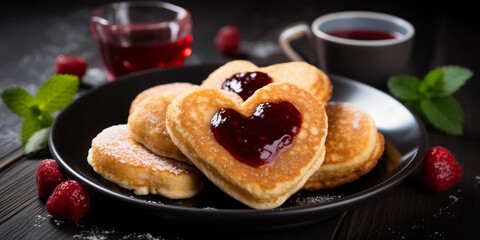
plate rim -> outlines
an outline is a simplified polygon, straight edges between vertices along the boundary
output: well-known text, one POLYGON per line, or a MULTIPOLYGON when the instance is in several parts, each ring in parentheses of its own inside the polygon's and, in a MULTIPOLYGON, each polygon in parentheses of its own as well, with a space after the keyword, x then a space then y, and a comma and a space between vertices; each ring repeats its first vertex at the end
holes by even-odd
POLYGON ((197 65, 148 70, 130 74, 121 77, 112 82, 110 82, 89 90, 81 96, 76 99, 57 115, 53 123, 49 134, 48 143, 49 148, 54 158, 72 179, 76 180, 84 184, 89 189, 94 189, 103 196, 111 197, 124 203, 135 203, 135 207, 150 208, 157 210, 167 211, 167 213, 177 213, 188 214, 189 216, 198 215, 215 217, 222 216, 246 218, 257 217, 287 216, 309 213, 315 213, 328 210, 334 210, 339 208, 346 209, 351 209, 365 201, 379 195, 389 189, 401 183, 404 179, 412 174, 422 162, 423 154, 427 153, 428 137, 425 127, 417 115, 392 96, 378 89, 364 83, 338 75, 327 73, 330 78, 365 89, 372 90, 391 98, 402 106, 413 116, 421 131, 420 136, 420 144, 418 150, 412 158, 406 163, 402 161, 402 168, 393 175, 386 179, 382 182, 368 189, 340 198, 325 202, 315 203, 303 206, 283 207, 279 207, 265 210, 249 209, 231 209, 187 207, 155 203, 117 193, 103 186, 97 184, 82 175, 70 167, 62 158, 53 142, 53 135, 55 127, 65 111, 79 104, 97 91, 115 84, 119 84, 130 79, 145 75, 154 74, 167 71, 176 71, 193 68, 214 68, 222 65, 219 64, 207 64, 203 65, 197 65))

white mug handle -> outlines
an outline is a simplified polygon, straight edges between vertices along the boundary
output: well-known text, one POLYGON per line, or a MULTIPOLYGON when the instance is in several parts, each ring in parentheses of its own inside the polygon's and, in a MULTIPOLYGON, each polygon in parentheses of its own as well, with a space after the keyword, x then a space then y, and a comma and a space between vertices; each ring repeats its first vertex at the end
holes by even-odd
MULTIPOLYGON (((302 57, 291 47, 290 42, 292 41, 307 36, 310 42, 313 43, 312 38, 312 34, 309 25, 304 23, 300 23, 286 29, 280 34, 279 39, 279 43, 283 51, 290 60, 295 61, 307 61, 302 57)), ((310 44, 312 48, 313 50, 313 44, 311 44, 310 44)), ((313 64, 316 64, 315 58, 313 64)))

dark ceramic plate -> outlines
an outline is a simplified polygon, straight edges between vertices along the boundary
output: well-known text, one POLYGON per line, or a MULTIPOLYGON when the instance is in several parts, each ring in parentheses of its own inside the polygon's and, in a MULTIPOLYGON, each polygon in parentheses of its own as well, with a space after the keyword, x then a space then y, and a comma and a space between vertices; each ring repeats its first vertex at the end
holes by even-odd
POLYGON ((380 132, 384 134, 386 140, 386 149, 377 166, 369 173, 356 181, 333 189, 318 191, 309 191, 301 190, 289 198, 281 207, 270 210, 255 210, 247 207, 225 194, 208 181, 200 194, 190 199, 180 200, 172 200, 156 195, 138 196, 104 179, 95 172, 87 162, 87 153, 92 140, 101 130, 112 125, 126 123, 130 104, 134 97, 143 90, 156 85, 171 82, 189 82, 200 84, 218 65, 184 67, 144 72, 127 76, 92 90, 76 100, 58 115, 52 127, 49 144, 52 153, 61 166, 71 178, 83 183, 88 189, 118 203, 167 221, 188 226, 214 226, 218 229, 238 228, 255 230, 266 229, 281 229, 305 225, 337 215, 387 191, 401 182, 418 167, 426 150, 427 139, 424 127, 414 115, 400 103, 385 93, 358 82, 341 77, 330 75, 335 90, 331 101, 344 101, 357 104, 372 115, 380 132))

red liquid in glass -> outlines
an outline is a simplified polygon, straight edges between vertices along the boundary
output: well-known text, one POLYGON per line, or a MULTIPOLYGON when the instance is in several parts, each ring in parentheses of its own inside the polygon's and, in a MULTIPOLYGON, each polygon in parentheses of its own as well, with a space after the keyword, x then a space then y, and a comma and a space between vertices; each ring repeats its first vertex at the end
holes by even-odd
POLYGON ((358 40, 380 40, 393 39, 397 38, 398 34, 399 33, 392 32, 388 32, 372 30, 353 29, 349 29, 347 30, 339 30, 327 32, 328 35, 349 39, 358 40))
POLYGON ((210 126, 217 142, 225 148, 236 160, 254 167, 258 167, 273 162, 280 152, 292 143, 294 138, 300 130, 302 121, 302 117, 298 110, 290 103, 283 100, 278 102, 269 102, 258 105, 254 114, 249 117, 245 117, 234 110, 230 109, 222 109, 214 115, 211 121, 210 126))
POLYGON ((123 46, 119 44, 110 42, 98 42, 100 53, 102 56, 103 65, 108 71, 110 81, 122 75, 134 72, 159 67, 169 67, 182 65, 186 57, 188 57, 191 53, 191 49, 192 35, 171 43, 159 43, 137 44, 133 43, 128 46, 123 46))

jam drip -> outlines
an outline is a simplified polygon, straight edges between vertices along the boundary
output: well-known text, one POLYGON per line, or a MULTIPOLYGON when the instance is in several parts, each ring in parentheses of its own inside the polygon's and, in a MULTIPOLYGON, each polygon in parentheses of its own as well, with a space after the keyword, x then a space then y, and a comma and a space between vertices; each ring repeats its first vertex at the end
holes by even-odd
POLYGON ((266 74, 262 72, 246 72, 242 73, 238 73, 225 80, 221 89, 237 93, 244 101, 250 97, 256 90, 265 86, 272 82, 272 79, 266 74))
POLYGON ((279 153, 293 142, 293 138, 297 135, 300 130, 302 120, 302 116, 298 111, 290 102, 283 101, 277 102, 269 102, 258 105, 254 114, 249 117, 245 117, 235 110, 223 108, 215 114, 211 121, 210 127, 218 143, 224 147, 236 160, 254 167, 258 167, 273 162, 279 153))

